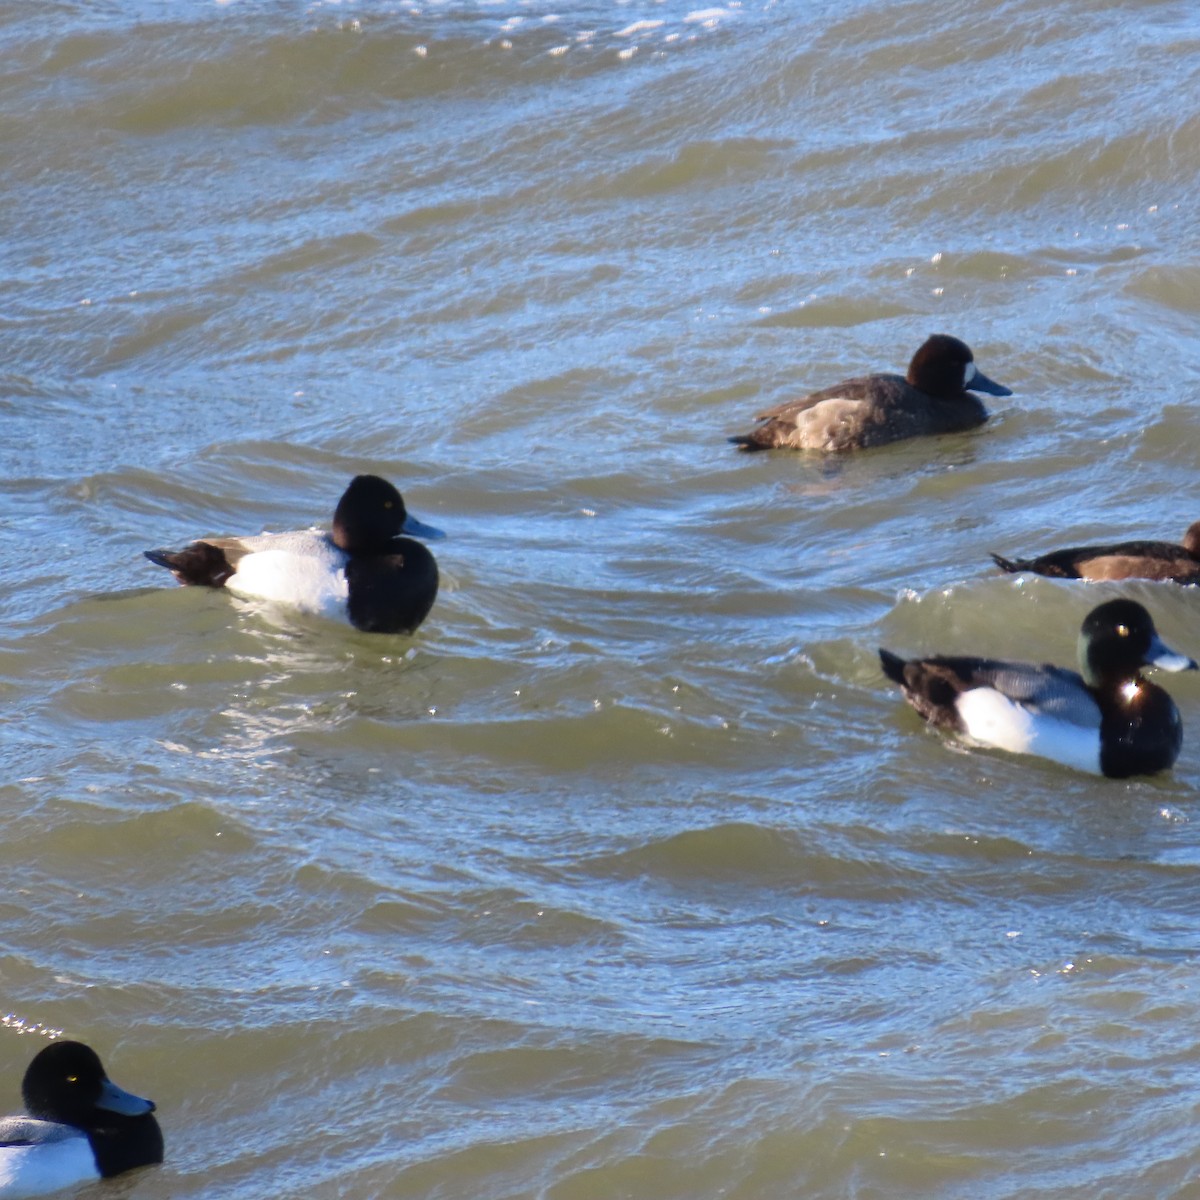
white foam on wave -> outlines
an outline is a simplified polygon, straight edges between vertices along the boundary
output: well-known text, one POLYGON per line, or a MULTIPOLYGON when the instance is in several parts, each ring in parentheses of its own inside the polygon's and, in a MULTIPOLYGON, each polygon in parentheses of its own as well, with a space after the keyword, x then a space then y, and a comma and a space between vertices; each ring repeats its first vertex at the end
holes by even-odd
MULTIPOLYGON (((724 21, 740 15, 741 4, 737 2, 687 11, 678 10, 669 16, 638 15, 636 9, 643 6, 632 0, 617 0, 618 6, 634 7, 635 11, 626 15, 634 18, 619 28, 608 30, 592 26, 572 32, 563 27, 561 41, 541 52, 552 57, 561 57, 572 51, 597 52, 602 50, 615 51, 617 59, 627 61, 637 56, 639 47, 652 54, 655 46, 664 47, 684 41, 695 41, 701 32, 715 29, 724 21)), ((509 5, 523 9, 520 13, 510 11, 498 13, 496 44, 503 49, 512 49, 517 35, 529 32, 536 26, 564 25, 571 20, 553 9, 542 13, 536 10, 545 0, 477 0, 478 4, 509 5)), ((664 0, 652 0, 658 6, 664 0)))
POLYGON ((736 16, 736 9, 729 7, 713 7, 694 11, 687 14, 683 19, 685 23, 701 23, 710 28, 724 18, 736 16))
POLYGON ((652 20, 647 19, 637 21, 614 33, 615 37, 626 37, 660 28, 665 24, 665 20, 657 19, 652 20))

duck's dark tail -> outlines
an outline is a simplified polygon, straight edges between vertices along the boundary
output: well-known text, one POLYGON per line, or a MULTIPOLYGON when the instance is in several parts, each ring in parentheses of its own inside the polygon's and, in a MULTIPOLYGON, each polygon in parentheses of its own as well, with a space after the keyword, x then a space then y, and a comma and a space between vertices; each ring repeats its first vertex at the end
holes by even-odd
POLYGON ((906 660, 883 648, 879 648, 879 654, 882 668, 886 676, 894 682, 902 686, 904 685, 904 669, 906 665, 906 660))
POLYGON ((222 587, 235 572, 223 549, 204 542, 196 542, 179 551, 161 549, 144 551, 144 556, 153 563, 171 570, 178 581, 183 584, 216 587, 222 587))
POLYGON ((742 450, 754 452, 768 449, 772 447, 757 438, 755 433, 744 435, 731 436, 727 438, 728 442, 737 446, 742 450))
POLYGON ((1002 570, 1008 573, 1016 573, 1030 569, 1029 563, 1024 560, 1011 560, 993 553, 991 557, 997 566, 1002 570))

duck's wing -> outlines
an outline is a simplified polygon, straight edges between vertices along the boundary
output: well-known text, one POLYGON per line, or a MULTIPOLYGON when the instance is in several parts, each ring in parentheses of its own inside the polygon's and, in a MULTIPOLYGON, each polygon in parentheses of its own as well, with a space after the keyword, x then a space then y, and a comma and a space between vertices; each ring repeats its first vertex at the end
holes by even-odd
POLYGON ((0 1119, 0 1196, 13 1198, 40 1196, 99 1180, 100 1172, 92 1144, 84 1130, 59 1123, 20 1116, 0 1119))
POLYGON ((781 404, 756 415, 757 425, 750 433, 729 438, 732 443, 746 450, 782 448, 836 452, 865 447, 921 431, 915 426, 910 428, 899 405, 899 389, 907 386, 899 377, 873 376, 850 380, 804 397, 781 404), (895 424, 898 414, 900 423, 889 431, 888 422, 895 424))
POLYGON ((86 1134, 82 1130, 61 1123, 42 1120, 26 1116, 10 1116, 0 1119, 0 1147, 45 1145, 68 1141, 77 1138, 86 1139, 86 1134))
POLYGON ((1079 674, 1060 667, 980 658, 939 656, 921 659, 904 660, 888 651, 880 650, 884 672, 901 686, 906 699, 926 720, 967 733, 958 702, 966 693, 987 688, 1035 715, 1048 717, 1090 729, 1100 727, 1100 709, 1079 674))
POLYGON ((236 594, 247 598, 279 602, 313 613, 321 613, 333 617, 343 615, 348 585, 344 571, 349 557, 325 535, 318 533, 269 535, 253 539, 253 543, 238 561, 237 570, 226 586, 236 594))
POLYGON ((204 538, 191 546, 204 546, 220 552, 235 572, 243 559, 255 554, 271 553, 302 557, 318 557, 329 553, 332 543, 327 533, 317 528, 306 530, 271 533, 267 532, 257 535, 204 538))
POLYGON ((885 674, 900 684, 905 699, 930 723, 955 731, 981 744, 1021 754, 1034 754, 1089 773, 1101 773, 1101 709, 1079 675, 1060 667, 970 658, 936 658, 906 661, 881 649, 881 660, 885 674))
POLYGON ((162 549, 144 551, 145 557, 155 564, 168 568, 181 584, 223 587, 237 573, 243 561, 252 555, 273 553, 290 557, 318 557, 329 554, 333 548, 327 534, 317 528, 303 531, 271 533, 249 536, 208 538, 196 541, 177 551, 162 549))
POLYGON ((265 532, 259 535, 204 539, 205 543, 221 549, 235 561, 254 553, 274 552, 303 556, 319 556, 327 553, 332 544, 328 534, 316 527, 306 530, 271 533, 265 532))
MULTIPOLYGON (((786 401, 758 413, 752 418, 757 422, 776 420, 793 420, 804 412, 826 402, 841 401, 860 403, 871 398, 878 382, 894 378, 887 376, 870 376, 853 378, 805 396, 786 401)), ((904 382, 900 377, 893 377, 899 382, 904 382)))
POLYGON ((988 687, 1034 713, 1088 728, 1099 728, 1100 710, 1091 692, 1077 673, 1054 665, 1005 662, 993 662, 975 674, 975 687, 988 687))

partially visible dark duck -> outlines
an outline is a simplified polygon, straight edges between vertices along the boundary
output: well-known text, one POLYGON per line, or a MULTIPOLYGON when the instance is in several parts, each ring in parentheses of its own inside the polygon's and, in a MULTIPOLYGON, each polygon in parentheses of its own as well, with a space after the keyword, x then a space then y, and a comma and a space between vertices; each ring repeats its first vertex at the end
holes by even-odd
POLYGON ((941 333, 929 337, 914 354, 905 377, 893 374, 877 374, 853 378, 807 396, 778 405, 755 416, 760 425, 750 433, 728 439, 746 451, 779 448, 836 452, 873 447, 910 437, 968 430, 986 422, 988 410, 973 392, 984 392, 999 396, 1011 395, 1011 390, 992 381, 976 368, 970 347, 958 339, 941 333))
POLYGON ((1029 559, 1009 559, 992 553, 995 564, 1008 573, 1031 572, 1050 577, 1098 581, 1134 578, 1190 584, 1200 584, 1200 522, 1195 522, 1188 529, 1181 544, 1150 540, 1139 540, 1062 549, 1029 559))

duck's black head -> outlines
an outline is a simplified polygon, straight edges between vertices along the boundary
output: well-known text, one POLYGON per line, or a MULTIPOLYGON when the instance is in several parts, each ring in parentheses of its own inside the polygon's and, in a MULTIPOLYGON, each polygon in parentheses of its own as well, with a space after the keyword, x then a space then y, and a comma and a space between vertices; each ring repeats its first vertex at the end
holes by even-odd
POLYGON ((401 533, 407 515, 404 502, 398 490, 388 481, 374 475, 358 475, 352 480, 339 501, 333 518, 332 539, 338 547, 350 553, 377 553, 387 550, 391 541, 401 533))
POLYGON ((374 475, 359 475, 353 479, 341 497, 334 515, 331 536, 335 545, 352 555, 389 554, 395 551, 394 539, 405 533, 429 539, 443 537, 442 532, 417 520, 408 513, 401 494, 390 482, 374 475))
POLYGON ((97 1055, 91 1048, 79 1042, 57 1041, 40 1051, 28 1066, 22 1085, 22 1094, 28 1113, 34 1117, 66 1124, 89 1131, 104 1125, 114 1113, 122 1117, 140 1117, 155 1111, 154 1102, 128 1093, 109 1080, 97 1055))
POLYGON ((1161 641, 1148 611, 1139 603, 1126 599, 1117 599, 1098 606, 1084 619, 1079 638, 1079 658, 1082 674, 1090 686, 1098 687, 1134 679, 1142 666, 1153 666, 1172 671, 1196 669, 1197 662, 1173 651, 1161 641))
POLYGON ((929 337, 915 353, 909 365, 906 378, 909 384, 928 395, 941 399, 949 399, 960 396, 965 391, 984 392, 1000 396, 1012 395, 1011 390, 991 380, 976 368, 971 350, 963 341, 949 335, 936 334, 929 337))

